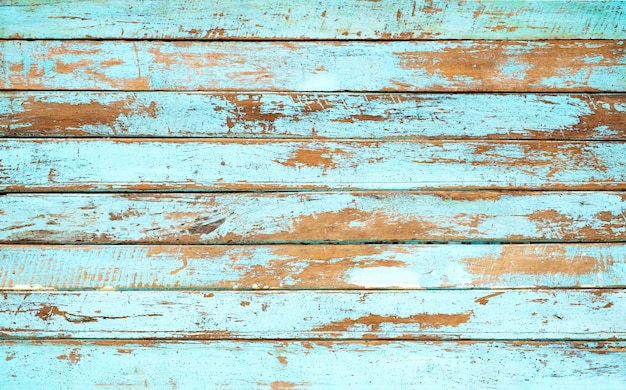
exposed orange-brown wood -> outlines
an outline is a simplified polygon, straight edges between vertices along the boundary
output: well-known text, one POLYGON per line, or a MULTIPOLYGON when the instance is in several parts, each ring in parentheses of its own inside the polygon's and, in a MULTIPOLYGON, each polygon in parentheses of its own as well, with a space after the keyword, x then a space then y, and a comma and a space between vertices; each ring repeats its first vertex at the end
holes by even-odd
POLYGON ((341 149, 321 148, 323 149, 298 149, 287 159, 282 161, 277 160, 281 165, 298 168, 301 167, 320 167, 325 170, 328 169, 337 168, 337 164, 335 161, 335 156, 345 156, 350 154, 341 149))
POLYGON ((125 99, 104 104, 96 101, 85 104, 59 103, 42 101, 31 96, 22 104, 26 110, 14 112, 6 118, 8 135, 33 134, 39 134, 48 136, 58 134, 66 134, 75 136, 88 135, 88 131, 82 130, 84 126, 95 125, 105 125, 115 129, 114 123, 120 123, 116 120, 121 116, 129 116, 133 114, 145 114, 153 117, 157 115, 155 102, 149 106, 131 107, 134 102, 133 96, 125 99), (16 130, 11 130, 9 123, 17 123, 21 125, 16 130))
POLYGON ((414 315, 407 317, 401 317, 394 315, 387 316, 375 315, 370 315, 354 319, 350 318, 345 318, 344 320, 321 326, 313 329, 313 331, 328 332, 345 332, 356 326, 363 326, 374 332, 378 331, 385 324, 418 324, 420 329, 429 329, 427 328, 437 329, 443 327, 456 327, 469 321, 473 314, 471 311, 467 313, 451 314, 435 314, 425 313, 414 315))
POLYGON ((542 248, 537 248, 530 254, 524 246, 502 246, 502 253, 498 256, 492 256, 484 258, 473 258, 465 260, 467 266, 470 273, 476 276, 475 282, 483 283, 500 278, 504 275, 512 275, 516 274, 527 275, 564 275, 569 276, 596 273, 606 269, 613 264, 614 259, 610 258, 599 259, 582 254, 574 257, 568 256, 564 247, 553 247, 549 252, 542 248))
MULTIPOLYGON (((288 259, 286 260, 269 260, 266 266, 255 265, 251 267, 244 264, 233 267, 244 270, 243 275, 236 280, 226 280, 218 285, 223 288, 229 288, 234 285, 246 287, 253 286, 276 288, 285 286, 292 279, 299 288, 319 288, 323 286, 349 287, 351 285, 343 280, 350 270, 355 268, 354 257, 357 252, 359 256, 371 256, 375 259, 359 262, 358 268, 395 267, 401 267, 405 265, 401 260, 376 260, 375 257, 383 252, 384 248, 373 246, 356 246, 352 245, 330 246, 316 246, 276 246, 271 248, 273 254, 279 259, 288 259), (311 259, 304 266, 303 259, 311 259)), ((232 253, 231 257, 234 264, 246 253, 232 253)))
POLYGON ((77 352, 80 348, 74 348, 70 353, 66 355, 67 354, 59 355, 56 359, 63 360, 67 360, 69 366, 70 365, 71 366, 79 362, 80 362, 81 359, 83 355, 77 352))
POLYGON ((476 302, 482 305, 485 305, 489 303, 489 299, 496 297, 500 295, 504 294, 504 292, 495 292, 497 293, 490 294, 480 298, 476 300, 476 302))
MULTIPOLYGON (((242 99, 241 96, 226 94, 224 96, 225 100, 232 104, 234 108, 233 111, 234 117, 228 117, 226 121, 227 127, 231 129, 239 122, 252 123, 258 123, 264 126, 264 131, 268 131, 274 129, 274 123, 277 119, 289 117, 288 115, 281 111, 263 112, 265 107, 261 99, 263 95, 249 95, 245 98, 242 99)), ((223 110, 220 106, 219 111, 223 110)))
POLYGON ((585 65, 584 59, 599 59, 594 62, 594 66, 612 66, 618 64, 615 48, 604 47, 592 44, 580 45, 569 43, 560 43, 558 52, 548 46, 539 46, 530 52, 521 52, 517 51, 518 42, 504 42, 498 45, 487 45, 478 47, 474 50, 468 50, 462 47, 445 48, 432 57, 421 52, 405 52, 397 53, 401 67, 406 70, 419 69, 424 69, 430 74, 439 76, 450 82, 460 79, 475 80, 478 84, 477 89, 481 91, 492 91, 503 90, 503 84, 508 91, 531 88, 542 84, 549 73, 556 69, 555 75, 568 76, 581 72, 587 72, 587 82, 592 73, 592 68, 585 65), (501 69, 507 66, 507 58, 515 53, 515 62, 519 65, 515 72, 499 72, 497 77, 486 77, 485 69, 501 69))
MULTIPOLYGON (((342 240, 351 241, 362 241, 380 234, 385 236, 387 240, 403 240, 403 237, 418 237, 436 232, 441 232, 446 229, 436 223, 418 218, 406 218, 399 216, 393 216, 381 211, 369 212, 353 208, 347 208, 336 212, 323 212, 300 216, 294 220, 287 230, 279 233, 257 235, 257 240, 288 240, 295 233, 304 237, 330 237, 341 234, 342 240)), ((240 240, 245 238, 232 233, 227 233, 224 237, 225 241, 240 240)))

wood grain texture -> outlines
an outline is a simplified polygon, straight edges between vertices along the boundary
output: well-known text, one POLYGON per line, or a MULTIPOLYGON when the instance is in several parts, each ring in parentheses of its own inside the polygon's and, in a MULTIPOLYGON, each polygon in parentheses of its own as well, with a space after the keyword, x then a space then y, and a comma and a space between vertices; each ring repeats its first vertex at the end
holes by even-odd
POLYGON ((289 138, 454 139, 469 139, 626 140, 626 94, 431 94, 273 93, 267 93, 93 92, 0 92, 0 136, 9 137, 222 137, 245 138, 289 138))
POLYGON ((75 338, 130 339, 136 338, 215 339, 432 339, 548 340, 553 339, 588 340, 623 340, 626 336, 626 291, 619 290, 450 290, 444 294, 435 290, 375 291, 257 291, 160 291, 4 292, 0 309, 0 336, 7 338, 75 338))
POLYGON ((77 41, 11 41, 0 41, 0 89, 29 90, 183 90, 308 91, 487 92, 622 92, 626 90, 626 42, 622 40, 582 41, 578 40, 529 42, 523 41, 301 42, 249 42, 77 41))
POLYGON ((4 222, 0 230, 0 242, 7 243, 156 243, 178 244, 324 242, 445 241, 566 241, 601 242, 624 241, 626 237, 624 214, 626 195, 621 192, 517 192, 382 192, 270 193, 182 194, 8 194, 0 197, 0 216, 4 222))
POLYGON ((87 388, 91 387, 240 388, 620 388, 626 381, 626 179, 626 1, 489 1, 399 0, 309 2, 280 0, 153 1, 11 0, 0 3, 0 360, 0 388, 87 388))
POLYGON ((108 0, 95 2, 67 1, 62 2, 14 0, 0 6, 0 38, 42 38, 65 39, 69 38, 178 39, 446 39, 537 39, 570 38, 597 39, 626 39, 625 12, 622 1, 505 1, 475 2, 437 0, 433 1, 334 1, 320 2, 285 0, 273 1, 270 7, 264 0, 226 0, 199 2, 187 0, 157 1, 108 0))
POLYGON ((0 354, 6 357, 2 367, 6 375, 0 376, 0 385, 4 389, 46 388, 52 386, 80 390, 97 386, 200 389, 227 387, 270 389, 386 388, 506 389, 587 388, 619 389, 626 380, 626 344, 619 342, 499 342, 467 341, 425 342, 397 341, 295 341, 276 342, 214 341, 166 342, 106 340, 84 341, 4 341, 0 343, 0 354))
POLYGON ((626 142, 561 141, 389 141, 347 140, 343 141, 222 139, 203 140, 149 139, 87 139, 83 140, 15 139, 1 139, 0 144, 0 191, 168 190, 173 191, 200 190, 204 191, 318 189, 387 190, 440 189, 626 189, 626 142))
POLYGON ((0 245, 0 288, 29 289, 213 289, 375 289, 456 288, 516 288, 534 286, 557 288, 602 287, 626 287, 626 244, 597 244, 435 245, 286 245, 242 246, 118 245, 114 246, 0 245))

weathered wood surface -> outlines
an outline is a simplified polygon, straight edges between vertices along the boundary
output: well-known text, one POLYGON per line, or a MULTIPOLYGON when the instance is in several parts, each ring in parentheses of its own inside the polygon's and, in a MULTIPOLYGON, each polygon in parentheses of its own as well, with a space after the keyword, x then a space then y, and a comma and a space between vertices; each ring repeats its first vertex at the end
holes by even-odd
POLYGON ((626 237, 625 207, 626 195, 622 192, 523 192, 364 192, 165 194, 10 194, 0 196, 0 243, 153 243, 176 244, 255 243, 347 241, 359 243, 369 242, 426 241, 503 241, 516 242, 537 241, 624 241, 626 237))
POLYGON ((451 290, 443 294, 439 290, 367 291, 288 291, 154 291, 4 292, 0 312, 0 335, 6 338, 92 338, 131 339, 135 338, 268 339, 381 339, 466 339, 521 340, 525 339, 620 340, 626 338, 626 292, 622 290, 592 290, 451 290))
POLYGON ((421 141, 321 140, 267 140, 211 139, 207 140, 155 139, 55 139, 1 139, 0 147, 0 191, 168 190, 173 191, 200 190, 210 191, 231 190, 347 189, 380 190, 452 189, 626 189, 626 142, 564 141, 459 141, 425 140, 421 141))
POLYGON ((283 342, 207 341, 169 342, 106 340, 81 341, 64 340, 60 341, 4 341, 0 343, 0 354, 4 357, 0 385, 3 389, 48 388, 84 389, 98 386, 199 389, 228 387, 269 389, 390 388, 503 389, 537 389, 556 388, 579 389, 620 389, 626 380, 626 342, 496 342, 474 341, 419 342, 405 341, 287 341, 283 342))
POLYGON ((358 94, 265 93, 95 92, 0 92, 0 136, 13 137, 220 137, 263 138, 366 138, 378 139, 395 138, 472 139, 626 140, 626 94, 424 94, 420 95, 368 93, 358 94))
POLYGON ((14 0, 0 6, 0 38, 46 38, 57 39, 80 38, 129 39, 371 39, 542 39, 565 38, 600 39, 604 38, 621 39, 626 38, 626 12, 622 1, 492 1, 484 2, 466 1, 424 0, 346 1, 313 2, 304 0, 285 0, 273 1, 270 6, 265 0, 225 0, 202 2, 185 0, 155 1, 108 0, 95 2, 71 1, 42 1, 14 0))
POLYGON ((456 288, 516 288, 534 286, 554 288, 603 287, 626 287, 626 244, 597 244, 432 245, 302 245, 230 246, 128 245, 115 246, 103 245, 60 246, 56 245, 0 245, 0 287, 19 289, 60 289, 64 290, 113 288, 118 289, 232 289, 246 290, 267 289, 375 289, 456 288))
POLYGON ((333 42, 253 42, 73 41, 10 41, 0 41, 0 89, 29 90, 182 90, 325 91, 472 92, 589 92, 593 91, 622 92, 626 90, 626 41, 619 40, 580 41, 449 41, 333 42))
POLYGON ((621 388, 626 380, 626 251, 626 138, 626 1, 334 1, 327 3, 278 0, 150 1, 10 0, 0 7, 0 224, 0 388, 84 388, 96 386, 174 388, 551 388, 621 388))

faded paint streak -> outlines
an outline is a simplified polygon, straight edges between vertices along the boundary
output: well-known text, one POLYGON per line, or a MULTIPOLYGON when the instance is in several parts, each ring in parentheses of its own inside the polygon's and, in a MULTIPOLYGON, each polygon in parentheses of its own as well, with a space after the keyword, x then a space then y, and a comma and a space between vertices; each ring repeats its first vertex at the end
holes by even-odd
POLYGON ((347 318, 341 321, 334 322, 312 329, 313 332, 345 332, 354 331, 357 326, 365 326, 369 331, 376 332, 385 324, 418 324, 420 329, 438 329, 444 327, 456 327, 469 321, 475 312, 470 311, 466 313, 454 314, 434 314, 424 313, 408 316, 410 317, 402 317, 391 315, 382 316, 373 314, 355 319, 347 318))
MULTIPOLYGON (((360 210, 356 208, 349 207, 336 212, 327 212, 313 213, 295 218, 292 224, 283 232, 271 234, 255 234, 256 240, 296 239, 306 236, 308 240, 328 240, 338 236, 343 240, 352 241, 369 240, 373 237, 389 240, 406 240, 408 236, 416 238, 435 234, 446 231, 449 235, 449 230, 433 221, 422 219, 416 216, 390 215, 381 210, 369 211, 360 210), (388 228, 393 225, 393 229, 388 228)), ((230 233, 223 237, 224 241, 246 238, 230 233)))
MULTIPOLYGON (((568 240, 577 239, 581 232, 570 229, 577 221, 570 215, 564 214, 555 210, 538 210, 528 215, 528 219, 536 225, 538 230, 558 232, 559 239, 564 240, 568 240)), ((604 223, 594 229, 588 229, 586 236, 592 239, 598 239, 603 240, 609 237, 616 236, 616 234, 622 234, 625 226, 625 222, 621 215, 614 215, 610 213, 602 212, 593 216, 604 223), (613 216, 607 222, 608 216, 613 216)))
POLYGON ((497 296, 504 294, 504 292, 498 292, 496 293, 490 294, 480 298, 478 298, 474 301, 482 305, 486 305, 488 304, 490 299, 497 296))
POLYGON ((261 382, 257 382, 257 386, 269 386, 270 390, 288 390, 292 389, 305 388, 310 386, 310 382, 302 382, 280 381, 275 381, 268 384, 261 382))
POLYGON ((13 104, 19 104, 19 109, 14 109, 5 116, 0 116, 0 126, 5 126, 4 132, 8 136, 41 135, 49 136, 64 135, 82 136, 91 134, 85 127, 94 126, 109 126, 113 133, 117 133, 117 129, 126 130, 129 125, 119 118, 126 118, 138 115, 147 115, 152 118, 157 118, 158 113, 157 104, 153 101, 148 106, 137 104, 136 99, 133 95, 127 95, 124 99, 103 103, 95 99, 87 103, 61 103, 48 101, 45 96, 30 96, 21 103, 15 98, 13 104))
MULTIPOLYGON (((482 43, 472 45, 471 50, 462 45, 445 47, 438 51, 428 52, 422 51, 396 53, 400 61, 400 66, 406 70, 424 69, 430 75, 437 76, 441 81, 434 81, 434 87, 467 90, 470 85, 478 91, 512 91, 549 85, 551 77, 561 77, 565 80, 583 71, 591 73, 596 67, 619 65, 619 56, 615 54, 620 51, 617 46, 585 45, 573 42, 552 41, 547 45, 536 45, 529 51, 517 42, 482 43), (559 65, 557 72, 553 73, 555 57, 558 61, 559 65), (511 64, 515 64, 515 72, 510 72, 506 70, 511 64), (586 63, 581 59, 594 59, 593 63, 586 63)), ((590 81, 587 79, 580 84, 585 85, 590 81)))
MULTIPOLYGON (((229 288, 235 285, 249 288, 255 285, 273 288, 284 288, 288 286, 296 286, 300 288, 317 288, 341 285, 345 287, 358 287, 347 282, 346 277, 350 270, 357 269, 388 267, 406 267, 406 262, 390 259, 375 259, 386 249, 374 246, 332 245, 299 246, 298 245, 272 247, 271 254, 282 260, 269 260, 267 264, 235 267, 243 272, 237 280, 227 280, 218 284, 221 288, 229 288), (372 257, 368 260, 354 261, 354 256, 365 257, 372 257)), ((236 264, 239 259, 254 256, 255 252, 246 253, 239 251, 230 253, 232 261, 236 264)))
POLYGON ((618 104, 624 105, 624 101, 617 96, 604 95, 597 98, 592 95, 586 101, 589 107, 590 113, 579 117, 579 123, 574 128, 578 133, 587 134, 593 130, 598 128, 607 127, 617 132, 625 132, 624 123, 626 123, 626 105, 620 111, 614 107, 618 104))
POLYGON ((346 158, 350 155, 342 149, 336 148, 331 149, 327 147, 316 149, 301 148, 294 151, 288 159, 284 160, 274 160, 284 166, 299 168, 308 167, 320 167, 324 170, 338 168, 337 157, 346 158))
POLYGON ((580 253, 572 254, 568 252, 567 248, 559 245, 530 247, 515 245, 505 245, 498 256, 490 256, 482 258, 470 258, 463 260, 469 273, 475 276, 474 283, 489 283, 493 281, 501 280, 504 275, 556 275, 573 276, 606 272, 614 263, 613 258, 598 258, 580 253))

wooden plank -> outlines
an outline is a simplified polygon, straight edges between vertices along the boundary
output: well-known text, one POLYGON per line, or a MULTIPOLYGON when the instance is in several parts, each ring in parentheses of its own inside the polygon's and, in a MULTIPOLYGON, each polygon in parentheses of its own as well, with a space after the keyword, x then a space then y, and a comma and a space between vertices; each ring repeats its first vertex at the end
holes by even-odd
POLYGON ((611 39, 626 39, 625 12, 622 1, 512 1, 468 2, 389 0, 372 2, 360 1, 313 2, 301 0, 274 0, 270 6, 263 0, 226 0, 203 2, 184 0, 160 1, 156 2, 121 0, 109 0, 94 2, 64 1, 39 1, 35 4, 27 0, 14 0, 0 6, 0 38, 40 38, 63 39, 71 38, 178 39, 460 39, 552 39, 556 38, 611 39))
POLYGON ((599 242, 624 241, 626 237, 624 218, 626 195, 621 192, 423 192, 255 193, 191 194, 11 194, 0 197, 0 216, 4 222, 0 228, 0 243, 125 243, 201 244, 230 243, 342 242, 461 241, 566 241, 599 242))
POLYGON ((444 292, 433 290, 374 291, 256 291, 157 291, 5 292, 0 311, 0 336, 11 338, 67 338, 130 339, 136 338, 265 339, 396 339, 458 339, 543 340, 560 339, 583 340, 623 340, 626 336, 626 290, 452 290, 444 292))
POLYGON ((247 93, 79 92, 0 92, 0 136, 15 137, 222 137, 249 138, 385 138, 508 139, 549 139, 626 140, 626 94, 565 95, 557 94, 409 94, 247 93))
POLYGON ((48 388, 83 389, 97 386, 198 389, 227 387, 271 389, 322 388, 435 388, 458 389, 537 389, 556 388, 581 389, 586 388, 619 389, 626 380, 626 344, 619 342, 491 342, 459 341, 437 342, 385 341, 295 341, 275 342, 215 341, 166 342, 105 340, 65 341, 4 341, 0 343, 0 354, 6 357, 2 364, 4 375, 0 376, 0 386, 4 389, 48 388))
POLYGON ((23 90, 184 90, 327 91, 472 92, 555 92, 626 91, 626 41, 603 41, 569 40, 532 42, 482 41, 302 42, 248 42, 79 41, 0 41, 0 89, 23 90))
POLYGON ((117 289, 302 289, 345 289, 480 288, 514 288, 534 286, 557 288, 598 287, 626 287, 626 244, 596 244, 436 245, 302 245, 224 246, 132 245, 116 246, 0 245, 0 288, 31 289, 99 289, 111 287, 117 289))
POLYGON ((55 139, 2 139, 0 143, 0 191, 168 190, 173 191, 201 190, 205 191, 317 189, 388 190, 439 189, 626 189, 626 142, 564 141, 392 141, 346 140, 339 141, 210 139, 206 140, 158 139, 89 139, 81 140, 55 139))

